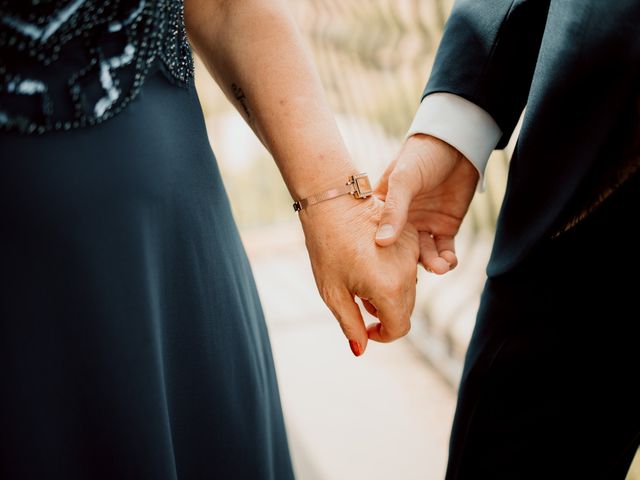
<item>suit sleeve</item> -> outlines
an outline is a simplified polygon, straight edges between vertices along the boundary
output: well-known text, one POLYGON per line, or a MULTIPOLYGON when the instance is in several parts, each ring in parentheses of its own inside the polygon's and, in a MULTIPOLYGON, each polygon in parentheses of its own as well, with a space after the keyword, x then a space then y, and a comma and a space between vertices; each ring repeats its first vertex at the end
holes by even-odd
POLYGON ((503 133, 496 148, 504 148, 508 142, 526 103, 546 22, 550 0, 457 0, 447 23, 423 97, 438 92, 450 93, 462 97, 483 109, 494 119, 503 133))

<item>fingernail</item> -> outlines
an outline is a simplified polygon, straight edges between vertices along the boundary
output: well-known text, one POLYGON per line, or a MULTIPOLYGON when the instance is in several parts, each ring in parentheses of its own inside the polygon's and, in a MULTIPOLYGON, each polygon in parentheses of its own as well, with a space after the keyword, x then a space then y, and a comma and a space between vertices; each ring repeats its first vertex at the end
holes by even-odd
POLYGON ((394 229, 392 225, 388 224, 384 224, 379 227, 379 228, 376 234, 376 239, 385 239, 391 237, 394 233, 394 229))
POLYGON ((353 340, 349 340, 349 344, 352 351, 355 356, 358 357, 362 354, 362 350, 360 345, 357 341, 353 340))

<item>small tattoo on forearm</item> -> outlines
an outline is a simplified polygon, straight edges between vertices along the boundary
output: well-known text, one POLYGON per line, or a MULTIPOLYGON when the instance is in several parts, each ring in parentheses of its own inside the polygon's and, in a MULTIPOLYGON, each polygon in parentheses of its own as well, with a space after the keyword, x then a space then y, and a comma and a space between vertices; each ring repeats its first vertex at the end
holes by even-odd
POLYGON ((246 96, 243 91, 236 83, 232 83, 231 88, 235 99, 239 102, 243 109, 246 115, 250 120, 251 114, 246 102, 247 102, 246 96))

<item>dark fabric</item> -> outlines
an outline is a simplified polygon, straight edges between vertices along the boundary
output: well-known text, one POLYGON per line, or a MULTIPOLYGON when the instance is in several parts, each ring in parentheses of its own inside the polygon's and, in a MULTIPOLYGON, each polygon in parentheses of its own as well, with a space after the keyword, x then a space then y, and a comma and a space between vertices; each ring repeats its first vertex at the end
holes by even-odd
POLYGON ((640 268, 637 229, 640 186, 637 171, 637 103, 640 91, 640 2, 629 0, 606 2, 599 0, 458 0, 454 5, 425 93, 448 92, 467 98, 490 113, 505 134, 498 145, 504 148, 526 103, 526 114, 510 166, 508 182, 477 322, 465 362, 452 436, 447 479, 623 479, 640 441, 640 389, 638 385, 640 322, 637 303, 638 282, 625 280, 640 268))
POLYGON ((0 133, 0 476, 1 480, 59 479, 112 479, 161 480, 210 479, 285 480, 293 478, 268 336, 252 275, 207 138, 202 114, 193 85, 188 89, 177 88, 157 71, 148 77, 139 96, 120 115, 98 126, 37 136, 0 133))
POLYGON ((623 480, 640 442, 640 398, 638 341, 640 337, 640 317, 638 313, 638 282, 626 280, 635 277, 640 264, 637 206, 640 199, 640 175, 636 174, 595 212, 563 236, 544 242, 519 266, 507 274, 489 280, 484 291, 477 322, 467 355, 452 434, 447 480, 476 479, 567 479, 571 478, 623 480))
POLYGON ((464 97, 489 112, 504 132, 499 144, 500 149, 506 146, 526 103, 545 26, 550 0, 458 0, 447 22, 443 37, 425 93, 450 92, 464 97))
POLYGON ((507 189, 498 225, 494 250, 488 268, 489 276, 496 276, 506 272, 523 260, 534 246, 548 236, 587 173, 597 164, 608 161, 609 141, 621 118, 637 96, 640 79, 640 3, 635 0, 608 2, 597 0, 458 0, 449 19, 425 93, 448 92, 463 96, 487 110, 497 122, 505 134, 499 145, 504 147, 526 102, 527 108, 522 129, 510 169, 507 189))

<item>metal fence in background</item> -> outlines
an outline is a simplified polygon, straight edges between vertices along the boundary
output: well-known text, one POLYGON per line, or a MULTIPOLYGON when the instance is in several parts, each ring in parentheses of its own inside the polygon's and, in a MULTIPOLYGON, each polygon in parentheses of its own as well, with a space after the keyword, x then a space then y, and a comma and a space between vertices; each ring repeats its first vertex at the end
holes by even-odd
MULTIPOLYGON (((333 108, 338 116, 342 132, 356 162, 369 173, 380 174, 398 149, 418 106, 451 3, 444 0, 289 0, 297 21, 310 47, 333 108)), ((457 385, 463 357, 474 322, 495 224, 503 194, 508 163, 506 154, 497 153, 490 163, 487 192, 476 196, 458 239, 458 249, 461 259, 459 268, 442 278, 424 274, 419 284, 418 304, 410 338, 416 345, 453 386, 457 385)))

